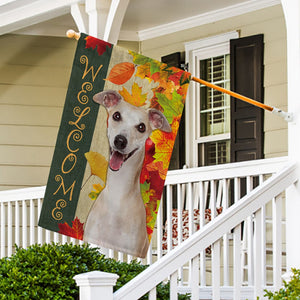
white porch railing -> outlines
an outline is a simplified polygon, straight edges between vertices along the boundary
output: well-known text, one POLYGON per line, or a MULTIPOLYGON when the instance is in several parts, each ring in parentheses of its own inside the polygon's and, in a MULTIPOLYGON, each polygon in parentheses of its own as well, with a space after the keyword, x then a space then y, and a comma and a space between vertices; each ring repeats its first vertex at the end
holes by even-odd
MULTIPOLYGON (((229 299, 242 299, 241 291, 242 287, 241 277, 241 233, 244 220, 253 219, 251 226, 253 237, 253 268, 249 286, 252 290, 252 295, 247 299, 256 299, 256 297, 263 297, 265 265, 265 228, 263 224, 265 220, 264 215, 265 206, 271 199, 273 206, 273 287, 279 288, 281 284, 282 256, 282 199, 282 192, 297 180, 296 165, 291 164, 274 175, 233 205, 194 234, 187 240, 171 251, 115 293, 113 299, 132 300, 137 299, 149 291, 149 299, 156 299, 155 286, 170 277, 170 299, 176 299, 179 289, 177 284, 178 272, 186 263, 190 263, 191 278, 189 288, 191 292, 191 299, 199 299, 202 286, 201 282, 203 251, 212 244, 212 282, 211 293, 207 299, 221 299, 221 249, 224 244, 224 238, 232 229, 233 233, 233 282, 229 299)), ((229 289, 227 283, 225 289, 229 289)))
MULTIPOLYGON (((185 235, 181 233, 196 235, 205 232, 218 220, 223 220, 236 205, 242 203, 241 197, 246 194, 252 194, 251 190, 258 185, 262 185, 266 179, 284 167, 287 163, 287 158, 268 159, 208 167, 172 171, 168 172, 163 200, 158 214, 157 223, 147 257, 142 263, 157 265, 156 261, 163 262, 165 258, 170 256, 172 248, 181 249, 187 243, 183 241, 185 235), (216 212, 218 207, 222 207, 221 217, 216 218, 216 212), (209 208, 212 222, 207 223, 208 219, 209 208), (175 225, 171 223, 177 222, 177 230, 172 230, 175 225), (177 235, 177 247, 174 235, 177 235), (183 220, 183 215, 189 218, 183 220)), ((244 216, 237 226, 228 227, 228 220, 221 226, 227 230, 220 238, 213 230, 208 234, 219 240, 198 248, 198 259, 188 260, 176 269, 176 275, 171 276, 171 282, 177 282, 179 293, 197 289, 201 299, 207 299, 212 290, 219 290, 222 294, 222 299, 232 299, 233 287, 237 285, 242 293, 241 299, 252 298, 255 279, 254 273, 255 267, 255 239, 253 211, 244 216), (240 257, 241 262, 239 272, 235 267, 237 263, 232 256, 234 252, 234 258, 240 257), (195 286, 195 276, 194 272, 199 269, 199 283, 195 286), (219 264, 221 269, 219 272, 211 271, 216 269, 219 264), (214 289, 217 281, 221 288, 214 289)), ((15 245, 26 247, 34 243, 67 242, 79 243, 77 241, 43 229, 37 226, 37 222, 45 187, 0 192, 0 239, 1 243, 0 252, 0 257, 12 255, 15 245)), ((285 240, 281 226, 273 224, 281 224, 280 220, 285 220, 279 208, 284 200, 284 186, 279 193, 281 197, 274 199, 268 198, 269 203, 261 206, 261 249, 264 268, 261 269, 262 286, 280 286, 281 268, 277 268, 280 263, 285 240)), ((102 249, 110 257, 114 257, 121 261, 131 261, 133 257, 106 249, 102 249)), ((165 278, 172 274, 166 274, 165 278)))

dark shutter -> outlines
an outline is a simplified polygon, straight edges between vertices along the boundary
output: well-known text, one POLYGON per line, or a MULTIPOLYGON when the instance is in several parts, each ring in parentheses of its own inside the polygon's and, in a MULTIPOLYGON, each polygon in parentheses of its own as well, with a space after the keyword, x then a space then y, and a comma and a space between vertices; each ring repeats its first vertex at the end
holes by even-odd
MULTIPOLYGON (((261 102, 264 100, 263 77, 263 34, 232 40, 230 42, 230 66, 231 90, 261 102)), ((263 158, 263 140, 263 120, 264 114, 263 110, 238 99, 231 97, 231 162, 236 162, 263 158)))
MULTIPOLYGON (((181 169, 185 163, 185 112, 183 109, 183 111, 180 124, 175 142, 172 155, 170 162, 169 169, 172 170, 177 169, 181 169)), ((162 62, 174 67, 181 68, 182 61, 181 60, 181 56, 180 52, 177 52, 164 56, 161 58, 162 62)))

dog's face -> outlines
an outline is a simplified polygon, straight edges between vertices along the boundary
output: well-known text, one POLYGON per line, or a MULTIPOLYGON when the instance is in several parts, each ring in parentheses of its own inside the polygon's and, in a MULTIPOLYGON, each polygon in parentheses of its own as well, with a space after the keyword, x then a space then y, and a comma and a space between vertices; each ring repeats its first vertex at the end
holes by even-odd
POLYGON ((108 127, 107 134, 109 141, 111 153, 109 165, 113 171, 118 171, 125 162, 138 153, 142 151, 144 152, 145 142, 153 130, 158 129, 168 132, 171 132, 171 128, 163 114, 159 111, 155 109, 151 109, 147 110, 130 104, 123 100, 121 96, 117 92, 110 90, 96 94, 93 98, 94 101, 104 106, 108 113, 108 127))

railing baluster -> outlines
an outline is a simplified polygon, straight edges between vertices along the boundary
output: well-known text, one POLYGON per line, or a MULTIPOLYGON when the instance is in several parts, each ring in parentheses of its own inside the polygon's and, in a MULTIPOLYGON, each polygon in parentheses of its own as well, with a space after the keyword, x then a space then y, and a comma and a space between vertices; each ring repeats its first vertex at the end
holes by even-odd
POLYGON ((170 280, 170 300, 176 300, 178 299, 177 288, 177 271, 175 271, 172 275, 171 273, 170 280))
MULTIPOLYGON (((261 245, 262 251, 261 256, 262 254, 261 263, 261 276, 262 286, 265 287, 266 285, 266 207, 264 204, 261 208, 261 245)), ((263 175, 259 175, 259 185, 261 185, 264 181, 264 177, 263 175)))
POLYGON ((20 210, 19 201, 15 201, 15 244, 18 246, 20 246, 20 210))
POLYGON ((5 233, 5 206, 4 202, 1 202, 1 207, 0 205, 1 211, 1 243, 1 258, 5 257, 6 238, 5 233))
POLYGON ((194 223, 193 218, 194 220, 193 203, 192 187, 192 183, 190 181, 187 186, 187 198, 188 206, 189 224, 189 237, 194 231, 194 223))
POLYGON ((59 234, 56 232, 54 232, 53 235, 53 239, 54 243, 58 243, 59 241, 59 234))
MULTIPOLYGON (((157 259, 160 259, 162 256, 162 221, 163 209, 163 205, 160 205, 157 216, 157 250, 157 259)), ((163 199, 162 198, 161 203, 163 203, 163 199)))
POLYGON ((219 240, 212 244, 212 287, 213 299, 215 300, 219 300, 221 296, 220 293, 220 247, 220 242, 219 240))
POLYGON ((166 196, 167 214, 167 250, 169 253, 172 249, 172 197, 172 186, 168 185, 167 184, 166 191, 166 196))
POLYGON ((242 277, 241 270, 242 272, 241 263, 241 225, 239 225, 235 227, 233 235, 233 281, 234 279, 233 286, 233 293, 234 291, 233 298, 235 300, 240 300, 241 298, 241 289, 242 277))
MULTIPOLYGON (((200 224, 200 228, 204 228, 203 227, 205 223, 205 205, 206 199, 204 183, 202 180, 200 183, 199 181, 199 198, 200 196, 199 202, 200 220, 199 219, 200 224)), ((205 250, 204 250, 200 252, 200 282, 201 286, 205 286, 206 284, 206 255, 205 250)))
POLYGON ((256 297, 263 298, 262 271, 263 252, 262 241, 262 209, 260 209, 256 212, 255 216, 255 220, 254 239, 254 299, 258 298, 256 297))
MULTIPOLYGON (((246 226, 247 226, 246 230, 247 238, 247 252, 248 272, 248 283, 249 285, 253 285, 254 281, 254 277, 253 270, 254 266, 253 259, 253 219, 251 214, 247 219, 246 226)), ((247 176, 246 181, 246 187, 247 195, 253 188, 253 183, 252 179, 254 179, 250 176, 247 176)))
POLYGON ((64 235, 62 235, 62 244, 63 244, 67 243, 68 239, 68 236, 64 235))
POLYGON ((155 287, 149 291, 148 299, 151 300, 156 300, 157 299, 156 294, 156 287, 155 287))
POLYGON ((118 261, 123 262, 124 262, 124 253, 122 252, 118 252, 118 261))
MULTIPOLYGON (((194 230, 194 217, 193 206, 192 187, 192 183, 190 182, 188 182, 187 187, 187 205, 189 220, 188 218, 189 237, 193 234, 194 230)), ((192 279, 193 281, 192 274, 192 266, 191 268, 192 263, 193 262, 189 261, 189 284, 191 284, 192 279)))
POLYGON ((240 178, 236 177, 234 179, 234 202, 236 203, 240 198, 241 191, 240 186, 240 178))
POLYGON ((216 185, 214 180, 211 180, 210 183, 210 200, 211 216, 212 221, 215 218, 216 214, 216 185))
MULTIPOLYGON (((180 184, 177 184, 177 207, 178 225, 177 229, 178 239, 178 245, 181 244, 182 240, 182 201, 183 201, 182 196, 182 189, 180 184)), ((183 267, 181 267, 178 271, 179 281, 179 285, 182 285, 183 283, 183 267)))
POLYGON ((45 230, 46 242, 47 243, 49 244, 51 241, 51 234, 50 236, 51 232, 49 230, 45 230))
POLYGON ((273 231, 273 281, 275 290, 278 290, 281 286, 282 264, 282 196, 280 193, 277 197, 272 200, 273 214, 273 227, 272 225, 273 231))
MULTIPOLYGON (((147 253, 146 262, 148 265, 152 264, 152 254, 153 256, 152 250, 152 246, 153 240, 151 239, 148 251, 147 253)), ((119 261, 123 261, 123 254, 122 252, 118 252, 118 259, 119 261)))
POLYGON ((108 257, 111 258, 115 257, 114 256, 114 250, 110 249, 109 249, 108 253, 108 257))
POLYGON ((22 246, 23 248, 27 248, 27 207, 26 200, 23 200, 22 203, 22 246))
POLYGON ((30 245, 33 245, 35 242, 35 217, 34 204, 34 200, 32 199, 30 199, 30 245))
MULTIPOLYGON (((239 300, 241 297, 241 287, 243 272, 241 264, 241 223, 234 228, 233 237, 233 287, 234 285, 233 292, 233 299, 235 300, 239 300)), ((240 182, 240 178, 236 177, 234 179, 234 202, 237 203, 240 198, 241 193, 240 182)))
MULTIPOLYGON (((223 237, 223 279, 224 277, 223 282, 224 286, 229 286, 229 240, 228 233, 226 233, 223 237)), ((226 211, 228 207, 228 183, 226 179, 222 179, 222 198, 221 207, 222 205, 224 211, 226 211)))
POLYGON ((191 300, 199 300, 199 255, 198 255, 192 259, 191 262, 191 274, 192 274, 190 282, 191 288, 191 300))
POLYGON ((12 252, 13 249, 11 248, 13 247, 12 238, 13 234, 12 233, 12 217, 13 219, 12 212, 12 203, 10 200, 7 204, 7 256, 11 256, 12 252))
MULTIPOLYGON (((42 244, 43 242, 43 231, 42 227, 38 226, 38 230, 37 228, 38 234, 38 244, 42 244)), ((42 204, 42 199, 40 198, 39 197, 37 201, 38 208, 37 206, 38 216, 39 218, 41 210, 42 204)))

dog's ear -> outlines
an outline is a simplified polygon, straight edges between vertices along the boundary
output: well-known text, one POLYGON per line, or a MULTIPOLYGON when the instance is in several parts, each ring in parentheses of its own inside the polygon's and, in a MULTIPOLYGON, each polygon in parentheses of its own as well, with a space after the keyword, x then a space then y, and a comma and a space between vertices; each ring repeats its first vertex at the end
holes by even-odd
POLYGON ((93 100, 97 103, 101 104, 107 108, 108 108, 112 107, 116 105, 120 102, 122 98, 120 94, 113 90, 107 90, 94 95, 93 98, 93 100))
POLYGON ((156 109, 149 109, 148 113, 149 117, 149 119, 152 130, 159 129, 166 132, 172 132, 171 126, 169 124, 166 118, 163 114, 163 113, 156 109))

